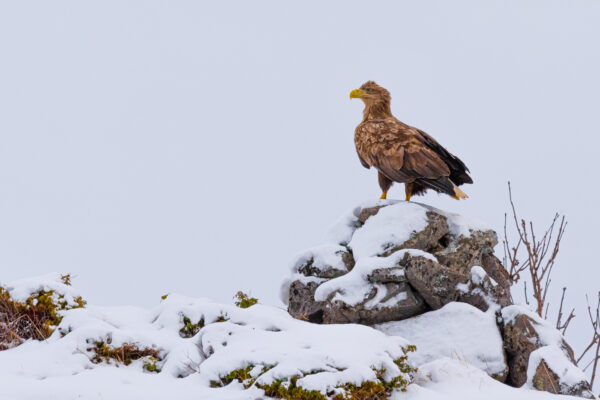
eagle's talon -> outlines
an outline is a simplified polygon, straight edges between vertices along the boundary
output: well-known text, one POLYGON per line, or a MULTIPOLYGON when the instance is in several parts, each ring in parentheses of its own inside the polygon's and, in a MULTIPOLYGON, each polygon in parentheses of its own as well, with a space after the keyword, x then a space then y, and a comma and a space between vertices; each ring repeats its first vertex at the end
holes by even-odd
POLYGON ((385 200, 387 197, 387 191, 384 191, 381 196, 380 199, 381 199, 385 200))

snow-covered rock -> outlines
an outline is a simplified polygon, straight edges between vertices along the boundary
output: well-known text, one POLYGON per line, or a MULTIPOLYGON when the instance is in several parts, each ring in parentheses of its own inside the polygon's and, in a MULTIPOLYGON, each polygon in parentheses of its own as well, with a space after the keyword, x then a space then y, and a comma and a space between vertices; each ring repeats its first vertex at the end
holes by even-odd
POLYGON ((586 376, 575 364, 573 351, 564 338, 557 329, 533 312, 523 306, 512 305, 502 309, 503 328, 505 345, 510 369, 509 380, 511 384, 518 387, 524 385, 553 393, 569 394, 589 398, 593 398, 586 376))
POLYGON ((293 259, 290 276, 282 283, 281 296, 293 316, 314 322, 371 324, 404 319, 432 309, 437 309, 453 301, 466 302, 485 311, 492 305, 497 308, 511 303, 507 274, 492 251, 498 240, 494 232, 457 214, 447 213, 419 203, 388 200, 361 204, 345 216, 332 228, 329 237, 330 242, 302 253, 293 259))

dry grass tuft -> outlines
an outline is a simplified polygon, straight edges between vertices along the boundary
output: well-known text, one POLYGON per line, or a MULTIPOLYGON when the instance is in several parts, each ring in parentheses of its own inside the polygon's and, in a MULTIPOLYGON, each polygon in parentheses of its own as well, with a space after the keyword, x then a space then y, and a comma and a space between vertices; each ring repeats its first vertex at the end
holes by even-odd
MULTIPOLYGON (((17 346, 27 339, 44 340, 50 336, 62 319, 59 311, 75 308, 84 307, 85 302, 81 297, 77 298, 75 306, 69 306, 62 296, 57 294, 53 291, 41 291, 33 294, 24 302, 14 301, 6 290, 0 286, 0 350, 5 350, 17 346)), ((66 275, 61 278, 65 284, 70 284, 70 276, 66 275)))
POLYGON ((90 359, 94 363, 99 364, 104 362, 109 364, 114 361, 114 362, 126 365, 130 365, 134 360, 144 359, 144 364, 143 368, 147 371, 152 372, 160 372, 160 370, 157 366, 157 362, 161 361, 158 350, 151 348, 139 348, 136 344, 130 343, 125 343, 118 347, 112 347, 108 344, 102 341, 95 342, 94 347, 86 349, 89 351, 94 351, 94 356, 90 359))

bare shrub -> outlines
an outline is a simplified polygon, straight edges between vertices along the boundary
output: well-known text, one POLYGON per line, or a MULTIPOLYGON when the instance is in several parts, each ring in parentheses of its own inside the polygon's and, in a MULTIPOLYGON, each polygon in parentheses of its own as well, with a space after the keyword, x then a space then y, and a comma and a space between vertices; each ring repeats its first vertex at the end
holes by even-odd
MULTIPOLYGON (((532 302, 538 315, 543 318, 548 319, 550 304, 547 298, 552 281, 551 276, 567 224, 565 217, 556 213, 541 237, 536 235, 533 222, 520 218, 517 213, 513 199, 511 186, 509 181, 508 189, 512 215, 511 214, 512 225, 517 234, 516 244, 511 244, 508 237, 508 214, 505 213, 503 246, 504 254, 504 265, 509 274, 513 285, 517 284, 522 278, 521 273, 528 275, 531 281, 532 293, 527 293, 527 282, 523 281, 525 301, 528 305, 532 302)), ((577 365, 585 371, 592 367, 590 385, 593 386, 600 359, 600 291, 594 313, 589 302, 587 308, 590 325, 592 329, 592 336, 588 344, 576 360, 577 365), (593 357, 584 367, 582 363, 584 358, 592 350, 593 357)), ((573 308, 567 315, 563 311, 564 301, 567 288, 563 286, 560 303, 556 317, 556 329, 565 335, 569 325, 576 315, 573 308)))

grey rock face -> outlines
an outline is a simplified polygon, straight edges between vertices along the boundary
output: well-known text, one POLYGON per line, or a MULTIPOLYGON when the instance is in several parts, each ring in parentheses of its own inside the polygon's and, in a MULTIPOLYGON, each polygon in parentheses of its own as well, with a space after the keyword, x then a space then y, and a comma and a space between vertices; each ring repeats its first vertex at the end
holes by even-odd
POLYGON ((421 296, 417 293, 405 282, 390 281, 378 283, 371 289, 364 301, 355 305, 350 305, 342 301, 331 300, 323 302, 323 323, 356 323, 357 319, 362 324, 370 325, 388 321, 401 320, 412 316, 421 314, 429 309, 421 296), (383 305, 395 298, 402 298, 388 306, 383 305), (383 292, 385 293, 380 299, 376 299, 378 295, 383 292))

